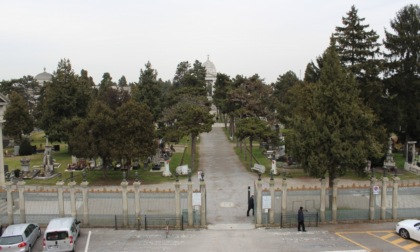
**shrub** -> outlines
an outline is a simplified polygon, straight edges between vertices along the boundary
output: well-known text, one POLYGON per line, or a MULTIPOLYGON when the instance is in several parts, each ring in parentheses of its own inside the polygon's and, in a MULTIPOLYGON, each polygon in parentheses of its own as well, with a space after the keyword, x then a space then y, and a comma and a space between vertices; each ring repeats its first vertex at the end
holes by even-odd
POLYGON ((19 151, 19 155, 21 156, 32 155, 33 151, 30 141, 28 138, 23 138, 20 145, 19 151))

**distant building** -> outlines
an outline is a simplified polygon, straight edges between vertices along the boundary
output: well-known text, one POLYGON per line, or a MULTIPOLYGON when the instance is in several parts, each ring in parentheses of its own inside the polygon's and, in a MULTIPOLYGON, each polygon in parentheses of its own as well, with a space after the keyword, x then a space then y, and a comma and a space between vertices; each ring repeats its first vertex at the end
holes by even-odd
POLYGON ((206 69, 206 76, 205 78, 207 86, 208 94, 210 96, 212 96, 214 91, 214 86, 217 76, 217 72, 214 63, 209 60, 209 56, 207 56, 207 61, 204 62, 203 65, 206 69))
POLYGON ((46 68, 44 68, 44 72, 38 74, 34 77, 35 81, 36 79, 40 85, 43 86, 45 82, 48 82, 52 80, 53 75, 49 73, 46 72, 46 68))

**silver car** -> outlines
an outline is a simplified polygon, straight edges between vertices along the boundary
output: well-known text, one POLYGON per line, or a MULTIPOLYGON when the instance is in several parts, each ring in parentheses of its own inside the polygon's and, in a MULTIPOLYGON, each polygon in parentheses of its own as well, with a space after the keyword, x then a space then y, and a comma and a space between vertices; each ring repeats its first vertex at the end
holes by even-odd
POLYGON ((31 252, 34 245, 37 240, 41 235, 41 230, 38 224, 32 223, 27 223, 23 224, 19 224, 9 225, 4 231, 0 239, 0 252, 31 252))

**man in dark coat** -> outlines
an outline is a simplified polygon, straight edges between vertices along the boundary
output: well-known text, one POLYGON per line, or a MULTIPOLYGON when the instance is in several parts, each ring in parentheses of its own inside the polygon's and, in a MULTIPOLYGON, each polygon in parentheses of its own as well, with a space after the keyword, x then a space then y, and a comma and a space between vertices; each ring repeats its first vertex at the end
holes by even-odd
POLYGON ((299 211, 298 209, 298 231, 301 231, 306 232, 304 222, 304 220, 303 207, 300 207, 299 211))
POLYGON ((252 213, 254 217, 254 200, 253 195, 249 198, 248 203, 247 217, 248 215, 249 217, 249 213, 252 208, 252 213))

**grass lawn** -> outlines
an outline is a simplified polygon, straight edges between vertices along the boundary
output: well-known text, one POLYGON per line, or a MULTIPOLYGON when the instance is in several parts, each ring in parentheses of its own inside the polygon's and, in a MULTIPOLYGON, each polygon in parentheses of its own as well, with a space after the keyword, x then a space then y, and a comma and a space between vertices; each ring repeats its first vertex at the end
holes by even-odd
MULTIPOLYGON (((255 141, 253 143, 253 155, 256 160, 260 164, 266 166, 266 172, 261 177, 270 177, 271 160, 264 156, 264 150, 259 148, 259 142, 255 141)), ((399 178, 403 180, 420 178, 420 176, 410 172, 403 170, 405 159, 402 153, 394 153, 393 155, 396 166, 398 169, 398 174, 399 178)), ((248 171, 253 172, 250 168, 249 153, 248 153, 247 158, 245 161, 243 150, 235 146, 235 151, 244 166, 248 171)), ((301 178, 310 177, 301 169, 292 169, 287 171, 287 177, 292 178, 301 178)), ((355 172, 349 170, 345 175, 340 177, 345 179, 362 180, 370 179, 371 174, 370 173, 363 177, 358 176, 355 172)), ((378 169, 374 171, 376 178, 380 178, 384 175, 382 169, 378 169)), ((228 140, 229 138, 229 134, 228 129, 224 128, 225 133, 228 140)), ((392 173, 387 173, 387 177, 392 177, 395 175, 392 173)), ((246 141, 247 147, 249 152, 249 144, 250 142, 246 141)), ((276 176, 283 176, 282 172, 276 176)), ((253 165, 257 162, 253 160, 253 165)), ((236 142, 236 139, 232 140, 236 142)))
MULTIPOLYGON (((163 177, 161 172, 150 172, 151 164, 145 170, 142 165, 138 170, 130 170, 126 175, 127 181, 131 183, 135 181, 137 171, 139 180, 144 184, 157 184, 162 182, 173 181, 175 180, 175 170, 177 166, 184 164, 189 164, 191 155, 190 148, 186 148, 185 153, 177 152, 172 155, 170 162, 170 169, 173 176, 171 177, 163 177)), ((61 173, 61 176, 56 176, 56 177, 44 180, 38 179, 28 179, 24 181, 29 185, 54 185, 61 179, 68 182, 71 176, 71 172, 66 171, 67 166, 71 161, 71 156, 68 152, 68 148, 67 144, 57 143, 50 143, 50 145, 60 145, 60 151, 53 151, 53 158, 55 162, 60 164, 60 167, 56 169, 55 173, 61 173)), ((118 170, 86 170, 86 178, 90 185, 119 185, 123 179, 123 172, 118 170)), ((13 170, 22 168, 20 160, 24 158, 30 159, 30 167, 37 166, 42 167, 44 155, 43 152, 27 156, 5 156, 4 162, 8 167, 9 172, 13 170)), ((36 146, 38 150, 45 148, 45 136, 43 132, 34 132, 31 136, 31 144, 36 146)), ((73 171, 74 180, 78 183, 82 182, 83 178, 81 171, 73 171)), ((180 145, 185 145, 189 143, 186 138, 181 140, 180 145)), ((6 153, 13 153, 13 148, 5 149, 6 153)))

